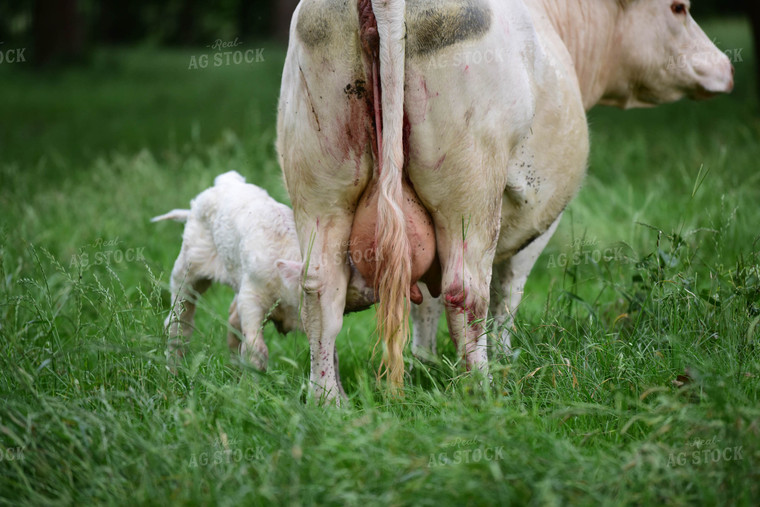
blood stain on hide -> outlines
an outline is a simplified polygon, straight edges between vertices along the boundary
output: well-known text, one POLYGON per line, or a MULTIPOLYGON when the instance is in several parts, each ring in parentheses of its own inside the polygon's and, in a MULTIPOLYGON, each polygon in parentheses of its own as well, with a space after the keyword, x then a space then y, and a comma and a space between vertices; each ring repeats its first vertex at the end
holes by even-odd
POLYGON ((335 157, 340 160, 348 160, 352 155, 357 158, 357 165, 370 144, 375 145, 370 141, 375 139, 374 127, 370 113, 370 105, 367 99, 366 89, 359 91, 355 84, 351 89, 346 88, 344 91, 348 98, 348 117, 343 127, 344 135, 337 143, 340 150, 340 157, 335 157))
POLYGON ((321 128, 318 115, 314 106, 310 91, 305 76, 301 67, 299 65, 299 70, 301 78, 302 83, 306 92, 312 114, 316 122, 317 130, 321 132, 321 128))
POLYGON ((464 304, 464 295, 462 292, 458 292, 454 294, 446 294, 445 301, 448 306, 454 307, 460 310, 464 304))
POLYGON ((446 157, 445 153, 443 156, 441 156, 435 164, 433 168, 433 171, 438 171, 441 167, 446 157))

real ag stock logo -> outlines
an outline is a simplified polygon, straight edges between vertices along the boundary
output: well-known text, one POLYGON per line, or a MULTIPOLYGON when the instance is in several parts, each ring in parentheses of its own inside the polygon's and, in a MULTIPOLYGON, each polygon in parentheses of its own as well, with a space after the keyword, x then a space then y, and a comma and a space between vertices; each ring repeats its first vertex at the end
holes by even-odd
POLYGON ((4 42, 0 41, 0 64, 25 63, 25 52, 26 48, 17 48, 3 49, 4 42))
POLYGON ((454 441, 443 445, 443 452, 433 453, 429 455, 428 466, 430 468, 443 466, 487 462, 500 461, 504 459, 504 446, 485 446, 477 439, 471 439, 467 440, 457 439, 454 441))
POLYGON ((207 467, 235 464, 243 462, 263 461, 265 458, 264 449, 260 446, 253 446, 241 447, 239 441, 232 439, 228 439, 226 434, 222 434, 222 438, 216 440, 212 449, 203 452, 192 454, 187 464, 190 468, 207 467))
POLYGON ((605 263, 628 263, 632 261, 625 253, 625 246, 621 245, 616 245, 605 247, 601 247, 596 239, 581 238, 573 240, 569 245, 571 251, 548 255, 547 268, 553 268, 557 267, 564 268, 581 265, 605 263))
POLYGON ((80 248, 79 253, 72 256, 69 265, 70 268, 77 268, 85 270, 92 266, 109 265, 125 263, 140 263, 145 261, 144 252, 145 247, 136 247, 122 248, 118 237, 111 239, 107 239, 99 238, 92 243, 80 248))
POLYGON ((676 453, 670 453, 667 466, 674 467, 689 465, 696 466, 725 461, 738 461, 743 460, 743 446, 733 446, 719 445, 721 441, 714 437, 711 439, 694 439, 686 443, 686 450, 676 453))
POLYGON ((215 51, 211 54, 191 55, 188 70, 207 69, 209 66, 216 67, 235 65, 260 63, 265 61, 263 52, 265 48, 259 48, 243 50, 234 49, 243 44, 237 37, 232 41, 224 41, 218 38, 213 44, 205 46, 215 51))

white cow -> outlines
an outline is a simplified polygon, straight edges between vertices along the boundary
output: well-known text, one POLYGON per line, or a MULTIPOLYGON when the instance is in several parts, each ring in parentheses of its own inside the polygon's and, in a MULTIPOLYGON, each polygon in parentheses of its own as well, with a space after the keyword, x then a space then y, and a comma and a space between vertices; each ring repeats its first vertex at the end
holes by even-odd
MULTIPOLYGON (((265 190, 253 184, 246 184, 244 178, 234 170, 216 177, 214 186, 204 191, 192 200, 190 210, 176 209, 151 221, 172 220, 186 222, 181 250, 173 268, 170 282, 172 309, 165 323, 169 336, 169 362, 174 367, 178 358, 184 356, 192 332, 196 298, 215 281, 234 288, 236 295, 230 307, 229 321, 232 328, 228 335, 228 345, 233 356, 240 354, 259 370, 267 370, 268 350, 262 335, 262 326, 270 319, 282 334, 300 328, 299 309, 300 292, 299 279, 302 263, 295 232, 292 210, 271 198, 265 190), (243 337, 242 345, 238 335, 243 337)), ((374 291, 365 284, 361 276, 354 276, 351 281, 346 311, 363 310, 374 302, 374 291)))
MULTIPOLYGON (((709 39, 689 14, 689 2, 645 0, 569 2, 565 0, 539 0, 528 3, 537 29, 561 40, 572 59, 584 106, 587 111, 597 104, 610 105, 622 108, 646 107, 677 100, 685 95, 694 99, 708 98, 718 93, 729 93, 733 87, 733 68, 729 60, 709 39)), ((491 289, 491 311, 497 328, 501 330, 496 342, 497 352, 507 355, 511 349, 509 332, 529 274, 538 257, 556 230, 561 214, 549 229, 514 253, 509 247, 511 230, 503 228, 494 262, 491 289)), ((436 357, 435 333, 444 304, 438 299, 425 297, 421 305, 412 307, 413 327, 413 353, 422 358, 436 357)), ((517 172, 507 186, 520 189, 524 184, 517 172)), ((509 189, 504 197, 509 200, 509 189)))
POLYGON ((346 253, 352 254, 352 231, 364 225, 356 212, 363 202, 376 202, 376 224, 373 242, 377 248, 374 278, 363 274, 379 288, 378 328, 386 349, 384 362, 393 386, 403 383, 402 351, 407 335, 406 315, 418 268, 411 246, 426 231, 418 223, 410 227, 407 210, 418 201, 432 217, 437 255, 424 282, 442 294, 451 337, 465 356, 467 367, 487 371, 485 319, 489 305, 492 265, 497 264, 497 285, 513 290, 528 273, 564 209, 580 187, 589 154, 585 107, 600 101, 630 106, 730 90, 732 79, 727 60, 675 71, 667 69, 668 57, 703 43, 713 55, 717 51, 688 16, 688 5, 664 0, 558 0, 551 2, 512 0, 375 1, 303 0, 293 16, 279 104, 277 149, 293 205, 301 253, 308 260, 303 278, 305 328, 311 346, 311 380, 316 395, 334 399, 341 392, 334 360, 335 338, 340 329, 350 271, 346 253))

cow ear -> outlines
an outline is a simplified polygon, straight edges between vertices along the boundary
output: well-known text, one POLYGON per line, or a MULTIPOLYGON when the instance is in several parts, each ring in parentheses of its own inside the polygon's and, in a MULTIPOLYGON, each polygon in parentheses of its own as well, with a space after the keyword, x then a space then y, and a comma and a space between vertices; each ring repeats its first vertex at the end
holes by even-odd
POLYGON ((293 261, 284 259, 279 259, 276 261, 276 265, 284 279, 292 282, 296 282, 300 279, 302 267, 302 262, 293 261))

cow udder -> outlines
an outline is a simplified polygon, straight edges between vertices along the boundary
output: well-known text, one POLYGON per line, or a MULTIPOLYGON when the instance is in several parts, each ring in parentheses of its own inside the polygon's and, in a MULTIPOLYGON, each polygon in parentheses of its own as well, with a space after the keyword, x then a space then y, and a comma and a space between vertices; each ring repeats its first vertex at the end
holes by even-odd
MULTIPOLYGON (((410 296, 411 301, 417 304, 422 303, 422 294, 416 282, 437 265, 436 253, 435 232, 432 219, 413 189, 406 180, 402 180, 402 210, 406 218, 407 237, 411 248, 411 258, 412 262, 410 296)), ((356 268, 370 286, 377 287, 379 280, 375 279, 377 260, 377 244, 375 235, 377 224, 377 206, 379 195, 379 189, 374 180, 359 200, 354 219, 349 244, 349 254, 356 268)), ((441 291, 430 288, 433 295, 441 291)))

